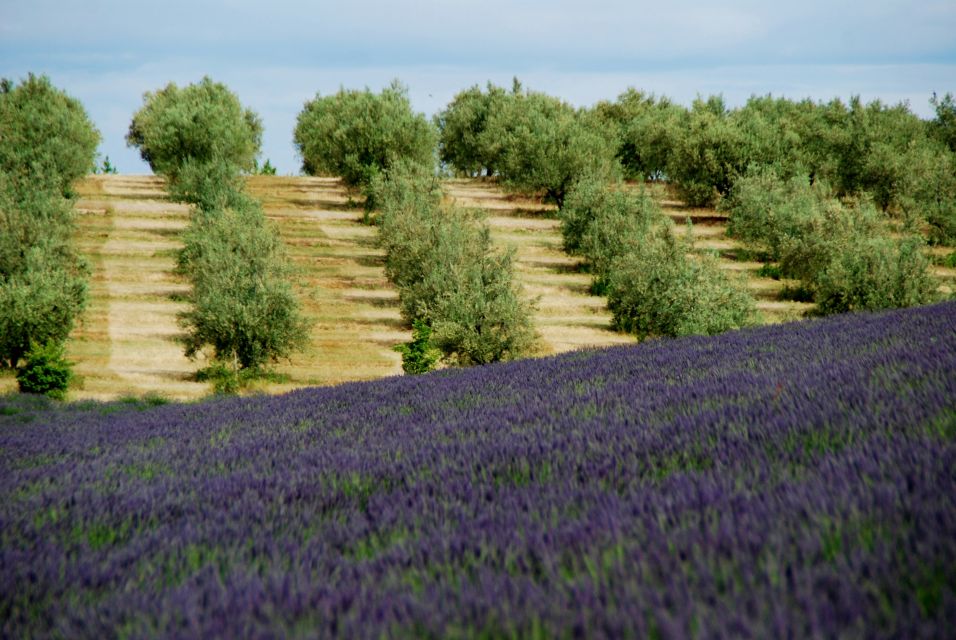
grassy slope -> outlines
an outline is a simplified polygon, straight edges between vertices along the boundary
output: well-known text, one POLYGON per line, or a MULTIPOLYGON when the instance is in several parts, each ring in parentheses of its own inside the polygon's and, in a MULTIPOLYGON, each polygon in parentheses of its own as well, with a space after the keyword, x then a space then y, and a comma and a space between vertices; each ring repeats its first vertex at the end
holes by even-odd
MULTIPOLYGON (((153 393, 177 399, 199 398, 209 392, 208 386, 189 380, 201 363, 187 361, 176 339, 179 332, 176 317, 186 285, 172 274, 179 233, 188 221, 188 208, 168 202, 160 178, 141 176, 91 176, 78 185, 79 246, 93 268, 89 309, 67 347, 83 383, 70 397, 104 399, 153 393)), ((397 294, 384 277, 381 252, 375 245, 375 229, 361 223, 362 213, 335 178, 250 177, 250 192, 263 201, 268 217, 276 223, 298 269, 296 287, 308 315, 316 319, 310 349, 277 366, 288 382, 261 384, 255 389, 272 393, 309 385, 324 385, 400 374, 400 357, 390 347, 409 338, 397 311, 397 294)), ((461 205, 485 209, 496 243, 517 249, 517 272, 527 295, 537 300, 536 325, 541 336, 540 354, 559 353, 587 346, 604 346, 630 342, 632 338, 611 331, 604 299, 588 294, 589 276, 579 270, 579 260, 564 254, 554 209, 533 200, 506 195, 490 182, 454 179, 447 184, 449 197, 461 205)), ((692 219, 695 249, 719 252, 723 268, 739 273, 755 296, 766 323, 797 319, 810 305, 777 299, 786 283, 756 276, 761 263, 747 261, 734 240, 726 237, 726 218, 712 210, 686 208, 658 187, 654 193, 677 223, 692 219)), ((951 289, 956 270, 937 268, 951 289)), ((11 376, 0 378, 0 391, 16 387, 11 376)))

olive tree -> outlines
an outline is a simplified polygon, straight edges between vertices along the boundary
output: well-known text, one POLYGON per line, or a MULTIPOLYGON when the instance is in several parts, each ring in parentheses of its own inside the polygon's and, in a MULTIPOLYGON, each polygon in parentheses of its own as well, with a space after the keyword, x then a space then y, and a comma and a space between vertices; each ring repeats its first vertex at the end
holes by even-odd
POLYGON ((508 96, 506 90, 489 82, 485 92, 477 85, 458 93, 447 107, 435 116, 435 122, 439 132, 439 157, 440 161, 454 168, 458 174, 469 176, 493 176, 497 172, 496 159, 489 151, 486 139, 482 137, 490 114, 497 109, 497 104, 508 96))
POLYGON ((618 139, 617 155, 627 178, 662 179, 667 176, 667 166, 679 125, 687 110, 664 97, 659 98, 630 87, 613 102, 601 102, 596 107, 596 112, 601 121, 616 131, 618 139))
POLYGON ((437 135, 433 126, 424 115, 413 112, 405 87, 396 81, 377 94, 367 88, 363 90, 340 89, 335 95, 318 96, 307 102, 298 116, 293 139, 303 162, 303 171, 310 175, 332 175, 341 177, 346 185, 367 190, 377 174, 385 173, 400 160, 418 165, 433 166, 437 135))
POLYGON ((128 145, 139 149, 141 156, 155 172, 166 175, 175 180, 184 164, 188 161, 204 163, 219 159, 240 171, 253 171, 261 147, 262 125, 258 115, 243 106, 236 95, 225 85, 206 77, 200 81, 182 88, 172 83, 157 91, 144 94, 143 105, 133 116, 126 139, 128 145))
POLYGON ((193 357, 207 346, 212 348, 215 359, 231 368, 234 373, 242 369, 256 369, 286 356, 306 345, 309 325, 303 317, 287 279, 288 267, 278 235, 268 224, 258 204, 250 199, 219 210, 196 209, 192 226, 186 232, 181 268, 193 283, 191 296, 192 308, 182 313, 179 319, 186 332, 184 340, 187 356, 193 357))
POLYGON ((682 122, 675 140, 667 168, 667 175, 674 183, 686 202, 693 206, 711 206, 723 195, 729 191, 735 179, 745 167, 742 136, 731 119, 721 96, 712 96, 705 101, 699 98, 694 101, 692 108, 682 122))
POLYGON ((31 75, 17 85, 6 79, 0 80, 0 171, 23 190, 51 189, 68 194, 71 185, 75 180, 91 172, 95 165, 96 149, 101 137, 80 102, 53 86, 47 77, 31 75))
POLYGON ((620 170, 615 154, 615 135, 600 124, 599 118, 592 112, 581 111, 558 99, 542 93, 529 92, 512 94, 496 103, 488 119, 480 139, 490 155, 496 158, 498 172, 503 185, 514 191, 524 193, 540 193, 560 207, 573 184, 586 174, 616 175, 620 170))
POLYGON ((752 296, 722 272, 714 259, 708 256, 688 256, 686 246, 675 237, 667 224, 656 228, 641 239, 637 246, 615 259, 610 271, 608 287, 608 307, 612 314, 613 325, 619 330, 634 334, 641 339, 652 336, 710 335, 753 324, 755 308, 752 296))
MULTIPOLYGON (((440 350, 446 362, 458 365, 483 364, 527 355, 535 344, 536 336, 531 323, 531 305, 522 298, 514 277, 513 252, 495 250, 488 228, 477 212, 442 205, 440 187, 432 174, 406 165, 400 170, 394 171, 377 190, 382 206, 379 222, 381 243, 386 253, 386 274, 398 288, 403 318, 412 326, 427 325, 428 343, 440 350)), ((421 352, 424 347, 419 329, 416 351, 421 352)), ((402 351, 410 352, 411 344, 402 351)))

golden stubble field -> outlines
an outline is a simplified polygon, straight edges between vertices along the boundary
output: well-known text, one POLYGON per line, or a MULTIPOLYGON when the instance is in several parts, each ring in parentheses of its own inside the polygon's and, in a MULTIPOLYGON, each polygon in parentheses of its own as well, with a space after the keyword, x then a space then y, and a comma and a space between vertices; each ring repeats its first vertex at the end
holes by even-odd
MULTIPOLYGON (((194 382, 194 373, 206 363, 187 359, 177 339, 182 332, 176 320, 189 286, 173 273, 180 234, 189 221, 189 207, 168 201, 162 178, 150 176, 97 176, 85 178, 77 187, 78 246, 92 268, 88 309, 68 342, 68 354, 80 379, 69 398, 111 399, 154 394, 177 400, 195 399, 210 394, 209 384, 194 382)), ((276 366, 287 382, 258 382, 250 392, 278 393, 305 386, 334 384, 401 374, 400 357, 392 347, 411 338, 398 315, 397 292, 384 277, 382 252, 376 245, 377 228, 362 223, 363 214, 339 180, 328 178, 256 176, 248 179, 248 191, 263 202, 267 215, 277 226, 296 268, 294 284, 306 314, 315 319, 309 349, 276 366)), ((540 335, 539 356, 583 348, 632 343, 634 338, 611 331, 604 298, 589 295, 590 276, 579 269, 580 260, 563 253, 555 210, 534 200, 505 194, 492 183, 479 180, 448 180, 446 194, 459 205, 484 209, 496 244, 516 248, 518 277, 527 297, 536 301, 535 322, 540 335)), ((654 194, 678 224, 690 219, 695 250, 717 251, 722 267, 740 276, 755 296, 764 323, 799 319, 812 305, 777 299, 781 289, 789 283, 756 276, 761 263, 743 260, 739 245, 726 235, 726 220, 713 210, 686 208, 659 188, 654 194)), ((956 271, 937 267, 948 291, 956 277, 956 271)), ((0 379, 0 391, 16 388, 10 376, 0 379)))

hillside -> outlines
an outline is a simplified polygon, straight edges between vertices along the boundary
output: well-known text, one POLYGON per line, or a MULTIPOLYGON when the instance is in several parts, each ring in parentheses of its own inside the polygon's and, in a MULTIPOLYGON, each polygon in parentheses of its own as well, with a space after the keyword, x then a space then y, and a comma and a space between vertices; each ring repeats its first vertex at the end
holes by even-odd
MULTIPOLYGON (((100 175, 89 177, 78 185, 78 247, 93 267, 90 306, 67 346, 82 381, 70 397, 104 399, 151 394, 182 400, 207 396, 210 387, 191 380, 202 363, 186 360, 176 339, 180 332, 176 320, 187 285, 173 273, 180 233, 188 221, 188 208, 168 201, 161 177, 100 175)), ((376 247, 376 228, 362 224, 362 214, 338 179, 258 176, 248 179, 249 192, 262 200, 298 268, 295 286, 307 314, 316 321, 309 349, 276 367, 286 382, 260 383, 254 390, 275 393, 301 387, 380 378, 401 373, 400 357, 391 347, 411 337, 398 318, 397 293, 384 276, 381 251, 376 247)), ((505 194, 492 183, 475 180, 453 180, 445 184, 450 198, 462 205, 485 210, 497 245, 517 250, 517 274, 527 296, 538 301, 534 321, 541 338, 540 356, 588 347, 632 343, 633 338, 611 331, 604 298, 589 295, 590 276, 579 269, 580 261, 562 252, 559 223, 552 208, 536 201, 505 194)), ((779 299, 779 293, 788 283, 757 276, 761 263, 750 261, 737 242, 726 236, 726 217, 710 209, 688 209, 657 185, 655 195, 683 232, 683 223, 690 218, 697 250, 719 251, 723 267, 740 275, 754 294, 764 322, 772 323, 796 319, 813 305, 779 299)), ((935 267, 951 291, 956 270, 935 267)), ((16 388, 12 377, 0 378, 0 391, 16 388)))
POLYGON ((40 397, 0 396, 0 634, 7 636, 383 637, 561 637, 579 635, 618 637, 942 637, 956 626, 956 302, 879 314, 861 314, 561 356, 271 396, 156 407, 133 403, 55 405, 40 397))

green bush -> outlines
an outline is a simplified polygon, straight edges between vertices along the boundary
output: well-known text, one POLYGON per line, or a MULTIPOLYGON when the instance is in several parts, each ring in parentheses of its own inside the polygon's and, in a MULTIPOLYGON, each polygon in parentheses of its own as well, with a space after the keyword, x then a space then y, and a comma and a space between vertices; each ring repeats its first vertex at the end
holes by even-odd
POLYGON ((952 245, 956 244, 956 154, 941 146, 934 148, 925 146, 911 152, 906 159, 909 167, 900 199, 901 208, 904 221, 911 224, 918 224, 925 221, 929 226, 927 235, 930 242, 935 244, 952 245))
POLYGON ((17 372, 16 378, 20 392, 45 395, 51 398, 58 399, 64 398, 70 382, 73 378, 72 364, 65 359, 64 348, 61 342, 52 340, 42 345, 34 344, 26 355, 26 362, 17 372))
POLYGON ((426 172, 406 170, 394 173, 378 189, 383 201, 380 219, 380 241, 386 252, 386 275, 398 287, 402 314, 408 323, 423 322, 431 328, 431 344, 440 349, 447 362, 460 365, 481 364, 520 357, 532 350, 535 338, 530 319, 530 306, 522 300, 515 284, 512 253, 494 251, 487 225, 482 224, 476 212, 441 205, 441 191, 434 177, 426 172))
POLYGON ((400 161, 430 167, 434 167, 437 136, 434 128, 424 115, 414 113, 407 95, 407 89, 396 81, 376 95, 367 88, 363 91, 342 89, 332 96, 317 96, 306 104, 298 116, 293 139, 303 161, 303 171, 310 175, 339 175, 346 185, 367 190, 379 173, 388 173, 393 164, 400 161))
POLYGON ((489 82, 485 93, 476 85, 458 93, 447 107, 435 116, 435 123, 439 131, 439 158, 441 162, 453 167, 457 174, 466 176, 495 175, 497 168, 496 158, 489 152, 486 138, 482 136, 490 114, 498 108, 498 103, 506 98, 506 90, 489 82))
POLYGON ((516 93, 496 101, 479 138, 488 155, 494 158, 502 184, 512 191, 529 194, 542 194, 560 207, 573 184, 586 175, 616 176, 621 170, 615 157, 616 143, 613 132, 604 127, 596 114, 577 110, 559 99, 540 93, 516 93))
POLYGON ((187 160, 204 164, 216 160, 221 160, 241 171, 252 171, 261 146, 262 125, 258 116, 250 110, 243 108, 237 96, 224 85, 205 77, 199 82, 180 89, 174 82, 155 92, 147 92, 144 96, 144 104, 134 115, 126 138, 129 146, 138 148, 142 157, 155 172, 166 175, 174 182, 187 160))
POLYGON ((427 323, 417 319, 413 324, 413 339, 408 343, 396 345, 394 349, 402 355, 402 368, 405 373, 414 375, 426 373, 433 370, 442 354, 440 350, 433 347, 431 343, 431 329, 427 323))
POLYGON ((637 335, 641 339, 652 336, 680 336, 696 334, 710 335, 752 324, 754 320, 754 301, 744 290, 729 280, 713 259, 706 257, 688 257, 684 246, 665 225, 649 233, 636 248, 618 257, 611 267, 608 288, 608 303, 614 326, 619 330, 637 335))
POLYGON ((620 95, 615 102, 601 102, 596 107, 596 112, 600 120, 617 132, 618 143, 617 156, 628 179, 663 179, 667 177, 667 166, 679 128, 679 124, 685 116, 686 110, 665 97, 657 98, 652 94, 646 94, 631 88, 620 95))
POLYGON ((856 240, 831 256, 829 261, 813 281, 818 314, 828 314, 855 311, 869 311, 927 304, 938 300, 938 281, 928 272, 929 262, 923 252, 923 240, 913 237, 897 240, 883 235, 856 240))
POLYGON ((485 226, 480 233, 480 251, 464 251, 457 262, 448 263, 443 260, 446 256, 453 259, 458 257, 439 250, 431 254, 424 288, 439 293, 433 300, 429 315, 433 330, 432 341, 445 355, 446 360, 454 364, 465 366, 517 359, 527 355, 534 349, 536 334, 532 326, 530 305, 523 301, 514 278, 513 251, 496 252, 492 249, 489 235, 485 226))
POLYGON ((598 294, 604 293, 613 261, 642 241, 645 235, 655 226, 669 222, 656 202, 643 189, 638 193, 628 192, 623 184, 608 185, 599 180, 588 178, 579 182, 568 196, 560 212, 565 249, 570 253, 582 255, 586 258, 594 279, 592 290, 598 294))
POLYGON ((229 207, 251 205, 251 199, 243 192, 244 184, 239 167, 231 164, 220 158, 201 160, 186 158, 178 169, 176 179, 168 184, 169 197, 174 201, 195 205, 201 210, 214 211, 229 207))
POLYGON ((187 356, 193 357, 207 346, 213 348, 214 359, 228 364, 236 373, 241 369, 255 369, 289 355, 307 344, 309 324, 300 314, 298 304, 287 281, 288 267, 277 232, 270 227, 257 203, 250 200, 243 205, 213 211, 195 210, 193 223, 185 234, 184 256, 181 260, 182 269, 191 279, 194 288, 190 296, 192 308, 182 313, 179 320, 186 331, 184 340, 187 356))
POLYGON ((730 196, 722 205, 731 212, 729 231, 752 247, 765 251, 772 260, 779 260, 779 273, 802 280, 800 291, 812 294, 819 313, 826 314, 857 310, 871 310, 924 304, 935 300, 937 284, 928 271, 929 263, 922 250, 922 241, 915 237, 897 239, 891 236, 886 218, 867 200, 844 204, 830 196, 827 189, 818 183, 811 186, 806 178, 797 176, 783 182, 773 171, 754 169, 737 181, 730 196))
POLYGON ((72 211, 60 196, 44 191, 16 195, 0 188, 0 221, 4 230, 0 235, 0 362, 14 369, 33 343, 61 342, 65 340, 86 303, 88 270, 85 262, 76 255, 71 244, 72 211))
POLYGON ((713 96, 706 101, 697 99, 677 130, 667 168, 667 175, 673 182, 686 203, 692 206, 712 206, 719 197, 728 193, 734 181, 746 166, 743 137, 730 117, 721 97, 713 96))
POLYGON ((782 245, 787 239, 800 234, 812 221, 823 219, 828 207, 838 206, 826 185, 820 182, 811 185, 807 176, 797 175, 785 180, 780 178, 773 167, 763 167, 753 164, 745 174, 736 180, 730 194, 720 202, 720 209, 729 213, 728 234, 746 243, 773 261, 780 260, 782 245))
POLYGON ((935 111, 935 118, 929 122, 929 132, 931 136, 947 146, 951 152, 956 153, 956 101, 951 93, 946 93, 941 99, 934 93, 930 101, 935 111))
POLYGON ((10 80, 0 80, 0 172, 5 174, 23 190, 51 190, 63 194, 69 193, 72 182, 94 170, 95 152, 101 138, 80 102, 52 86, 47 77, 30 75, 16 87, 10 80))

